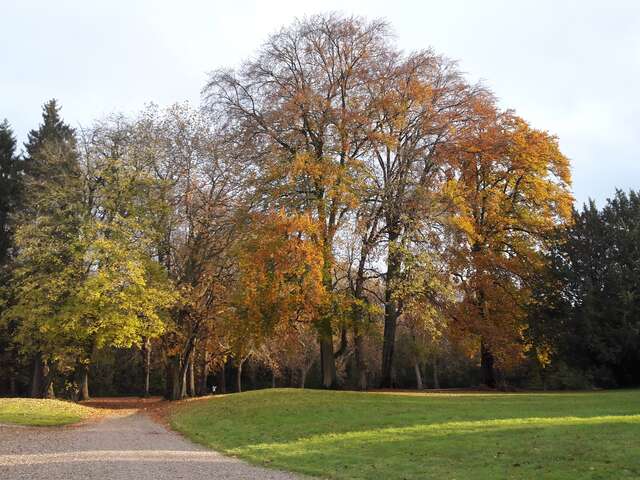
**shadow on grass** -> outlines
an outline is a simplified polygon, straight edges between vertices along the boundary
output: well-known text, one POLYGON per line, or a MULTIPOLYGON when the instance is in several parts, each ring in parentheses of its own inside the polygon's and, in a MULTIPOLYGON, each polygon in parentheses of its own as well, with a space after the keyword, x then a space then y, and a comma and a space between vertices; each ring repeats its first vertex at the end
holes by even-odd
POLYGON ((331 478, 386 478, 390 479, 447 478, 465 479, 526 478, 564 479, 575 478, 640 478, 640 444, 637 440, 640 430, 640 415, 607 415, 590 417, 525 418, 451 422, 315 435, 286 442, 250 444, 226 450, 227 452, 255 462, 331 478))

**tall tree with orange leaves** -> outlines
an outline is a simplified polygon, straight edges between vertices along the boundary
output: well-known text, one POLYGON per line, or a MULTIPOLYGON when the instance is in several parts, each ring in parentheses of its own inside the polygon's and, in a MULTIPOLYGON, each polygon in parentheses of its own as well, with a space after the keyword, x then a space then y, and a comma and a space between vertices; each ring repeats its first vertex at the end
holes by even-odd
POLYGON ((475 121, 470 123, 456 144, 443 149, 440 153, 448 156, 449 165, 447 191, 457 208, 451 222, 457 230, 450 263, 461 288, 461 299, 456 308, 454 327, 459 334, 475 337, 480 345, 482 383, 489 387, 496 387, 495 367, 507 367, 517 361, 526 347, 522 339, 525 317, 524 308, 531 293, 531 280, 544 266, 543 252, 554 229, 560 224, 570 221, 572 200, 569 160, 560 152, 556 138, 545 132, 531 128, 526 122, 511 112, 498 112, 491 98, 485 97, 475 103, 475 121))
POLYGON ((320 227, 309 215, 288 215, 282 211, 277 212, 254 214, 250 216, 249 229, 240 241, 236 251, 237 265, 237 276, 227 311, 224 315, 228 342, 238 368, 237 387, 241 391, 242 365, 247 358, 263 347, 268 340, 276 335, 283 341, 296 338, 290 334, 315 323, 327 300, 327 296, 323 283, 323 253, 314 240, 320 227))

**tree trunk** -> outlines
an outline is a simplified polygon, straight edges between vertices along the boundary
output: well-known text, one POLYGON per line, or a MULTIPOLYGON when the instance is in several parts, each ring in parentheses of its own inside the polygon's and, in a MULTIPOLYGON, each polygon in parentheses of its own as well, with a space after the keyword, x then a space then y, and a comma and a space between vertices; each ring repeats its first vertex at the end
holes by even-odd
POLYGON ((417 390, 423 390, 423 386, 422 375, 420 370, 420 366, 418 361, 416 360, 414 363, 414 369, 416 377, 416 386, 417 390))
POLYGON ((244 359, 243 359, 238 362, 237 367, 236 385, 236 389, 238 393, 242 392, 242 369, 244 361, 244 359))
POLYGON ((367 367, 364 354, 364 338, 363 333, 366 313, 360 301, 366 304, 367 300, 364 294, 365 270, 366 260, 369 253, 369 245, 364 237, 363 240, 355 283, 354 297, 358 300, 354 305, 352 310, 353 320, 354 349, 357 384, 357 388, 363 391, 368 389, 367 380, 367 367))
MULTIPOLYGON (((494 368, 494 357, 489 346, 486 342, 484 338, 481 337, 480 341, 481 373, 481 382, 483 386, 492 389, 496 387, 496 380, 494 368)), ((489 321, 489 309, 483 289, 481 287, 477 292, 477 303, 481 320, 483 324, 489 321)), ((481 247, 476 245, 473 250, 480 251, 481 247)))
POLYGON ((481 340, 481 363, 482 385, 488 388, 492 388, 492 389, 496 387, 496 381, 494 367, 494 358, 492 353, 489 348, 483 340, 481 340))
POLYGON ((307 369, 306 367, 302 367, 301 369, 300 367, 300 388, 303 389, 305 388, 306 378, 307 373, 307 369))
POLYGON ((382 365, 381 372, 381 388, 392 388, 396 385, 393 373, 393 361, 395 346, 395 340, 397 321, 397 312, 394 300, 390 300, 385 306, 385 318, 383 340, 382 365))
POLYGON ((171 362, 170 358, 167 358, 165 365, 165 373, 164 377, 165 379, 164 398, 168 400, 172 398, 172 382, 173 376, 171 362))
POLYGON ((434 356, 433 363, 433 388, 436 389, 440 389, 439 378, 438 365, 438 361, 437 356, 434 356))
POLYGON ((226 363, 225 361, 222 365, 221 369, 217 372, 217 384, 219 393, 223 393, 222 394, 226 393, 226 363))
POLYGON ((55 395, 53 384, 54 376, 54 370, 49 365, 47 361, 42 362, 42 371, 43 377, 42 390, 39 398, 54 399, 55 395))
POLYGON ((181 382, 181 368, 179 355, 174 355, 167 360, 166 373, 166 380, 167 382, 165 392, 165 398, 172 400, 179 400, 181 397, 183 382, 181 382))
POLYGON ((385 290, 384 325, 381 379, 381 388, 393 388, 396 382, 394 376, 393 362, 397 321, 399 315, 397 302, 394 297, 395 283, 400 272, 400 260, 399 253, 395 251, 395 245, 399 234, 389 234, 389 240, 386 281, 385 290))
POLYGON ((83 362, 80 366, 80 373, 81 377, 80 386, 80 400, 85 401, 90 399, 89 390, 89 365, 83 362))
POLYGON ((143 385, 143 397, 150 397, 150 376, 151 354, 151 342, 149 338, 145 338, 143 342, 142 354, 143 360, 143 385))
POLYGON ((272 370, 271 373, 272 373, 271 384, 272 388, 276 388, 276 374, 274 370, 272 370))
POLYGON ((180 361, 179 356, 175 356, 172 360, 171 371, 171 394, 170 399, 175 400, 179 400, 181 394, 180 361))
MULTIPOLYGON (((322 382, 322 386, 328 389, 335 388, 337 379, 334 350, 333 341, 333 333, 331 311, 324 312, 318 324, 318 328, 320 349, 320 361, 322 382)), ((326 237, 323 243, 323 269, 322 274, 324 287, 329 294, 333 288, 332 271, 332 258, 333 254, 331 250, 332 240, 326 237)), ((320 207, 318 212, 320 217, 325 214, 320 207)), ((324 220, 321 221, 324 225, 324 220)))
POLYGON ((30 396, 33 398, 38 398, 41 396, 43 385, 43 364, 42 359, 40 354, 37 354, 34 359, 33 365, 33 369, 31 385, 31 391, 30 396))
POLYGON ((209 353, 205 350, 203 354, 202 375, 199 383, 200 387, 199 395, 205 395, 209 394, 207 381, 208 380, 209 368, 209 353))
POLYGON ((188 383, 187 379, 188 375, 188 365, 189 363, 187 359, 183 368, 180 368, 180 373, 179 378, 180 386, 179 390, 180 394, 178 399, 183 399, 187 397, 187 391, 188 383))
POLYGON ((16 397, 17 395, 16 375, 15 371, 10 372, 9 383, 9 393, 11 397, 16 397))
POLYGON ((187 383, 188 375, 187 377, 188 369, 196 344, 195 332, 188 340, 184 350, 183 355, 177 357, 178 362, 177 366, 178 372, 178 387, 179 397, 175 399, 184 399, 187 395, 187 383))
POLYGON ((348 332, 346 326, 343 325, 341 328, 340 337, 340 345, 337 351, 334 352, 334 358, 336 359, 342 357, 347 352, 348 348, 348 332))
POLYGON ((192 397, 196 397, 195 380, 195 350, 193 350, 189 360, 188 371, 188 395, 192 397))
POLYGON ((367 368, 366 363, 364 357, 364 339, 362 335, 358 331, 354 332, 355 358, 356 371, 357 383, 357 388, 363 391, 367 390, 368 387, 367 382, 367 368))
POLYGON ((322 382, 322 386, 328 389, 336 387, 336 371, 333 344, 330 321, 326 319, 322 321, 322 328, 320 332, 320 337, 319 341, 320 345, 322 382))

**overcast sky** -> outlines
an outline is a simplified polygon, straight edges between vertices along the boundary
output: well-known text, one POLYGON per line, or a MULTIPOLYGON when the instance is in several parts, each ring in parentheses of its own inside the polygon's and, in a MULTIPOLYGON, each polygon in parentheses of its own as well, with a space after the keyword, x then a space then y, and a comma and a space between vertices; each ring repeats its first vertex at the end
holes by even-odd
POLYGON ((299 16, 331 11, 389 20, 401 49, 410 50, 429 47, 458 61, 471 80, 482 79, 496 94, 504 107, 512 108, 535 126, 558 135, 563 152, 572 159, 575 199, 580 203, 592 196, 599 204, 617 188, 640 190, 640 0, 567 1, 492 1, 414 0, 321 1, 113 0, 0 0, 0 119, 7 117, 22 143, 28 130, 38 125, 42 103, 55 96, 62 104, 64 118, 74 126, 91 124, 93 120, 114 111, 133 113, 152 101, 163 105, 187 100, 197 105, 208 73, 217 67, 234 66, 251 54, 270 33, 299 16))

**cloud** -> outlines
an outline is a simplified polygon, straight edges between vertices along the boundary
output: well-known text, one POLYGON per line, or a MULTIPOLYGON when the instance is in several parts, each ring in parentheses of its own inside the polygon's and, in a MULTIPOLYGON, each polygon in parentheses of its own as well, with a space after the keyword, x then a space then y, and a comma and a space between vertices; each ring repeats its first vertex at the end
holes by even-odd
POLYGON ((185 0, 181 2, 144 0, 114 0, 107 2, 24 0, 5 4, 0 19, 0 55, 3 67, 0 76, 0 117, 8 117, 22 141, 39 120, 41 103, 54 96, 62 101, 64 118, 74 124, 88 125, 92 120, 115 110, 133 112, 151 100, 161 104, 187 100, 197 102, 208 71, 224 66, 234 66, 254 52, 269 33, 291 22, 294 17, 329 11, 388 18, 396 32, 398 45, 407 50, 429 47, 459 61, 472 80, 481 79, 496 92, 504 107, 513 108, 535 126, 559 135, 561 147, 573 161, 576 198, 581 202, 591 195, 601 202, 617 187, 640 188, 640 161, 636 136, 640 130, 640 96, 637 91, 637 80, 640 76, 640 3, 635 1, 541 1, 528 3, 499 0, 481 2, 389 1, 234 1, 185 0))

